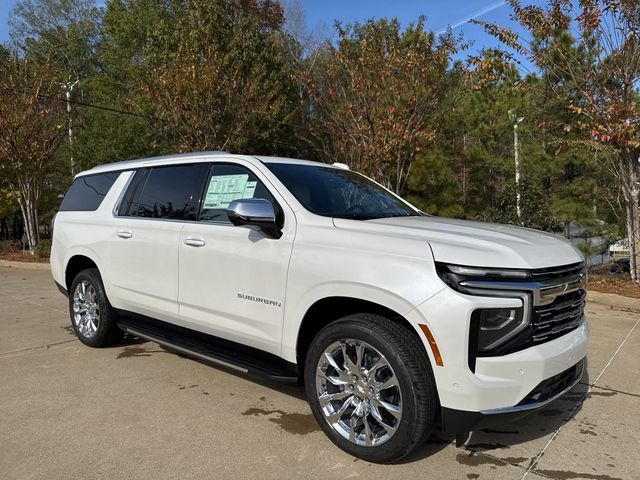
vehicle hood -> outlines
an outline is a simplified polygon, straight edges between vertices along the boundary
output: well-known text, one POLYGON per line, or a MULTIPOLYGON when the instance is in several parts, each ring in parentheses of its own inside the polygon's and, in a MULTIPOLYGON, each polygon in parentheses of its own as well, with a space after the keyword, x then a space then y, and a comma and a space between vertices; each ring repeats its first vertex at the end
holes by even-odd
POLYGON ((543 268, 574 263, 582 261, 583 257, 573 244, 561 236, 531 229, 506 225, 431 216, 412 216, 358 221, 335 218, 333 224, 337 227, 399 237, 412 237, 426 240, 431 248, 436 261, 461 265, 488 267, 515 268, 543 268))

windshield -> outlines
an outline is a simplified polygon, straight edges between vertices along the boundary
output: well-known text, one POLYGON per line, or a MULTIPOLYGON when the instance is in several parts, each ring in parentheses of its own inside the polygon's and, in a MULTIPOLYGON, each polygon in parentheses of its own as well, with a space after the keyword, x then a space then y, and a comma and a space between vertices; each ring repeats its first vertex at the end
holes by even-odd
POLYGON ((292 164, 271 163, 266 165, 305 208, 315 214, 323 216, 361 220, 403 216, 413 216, 422 215, 419 211, 413 208, 374 182, 363 176, 352 171, 320 166, 292 164))

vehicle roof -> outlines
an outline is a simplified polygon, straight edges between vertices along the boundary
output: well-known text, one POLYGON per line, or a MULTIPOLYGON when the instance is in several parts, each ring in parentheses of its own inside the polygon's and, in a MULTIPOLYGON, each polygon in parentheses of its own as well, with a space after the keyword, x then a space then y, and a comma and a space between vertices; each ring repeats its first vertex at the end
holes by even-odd
POLYGON ((244 155, 232 154, 221 151, 205 151, 200 152, 172 154, 160 156, 129 160, 108 163, 96 166, 88 170, 79 173, 78 176, 82 176, 111 171, 117 171, 130 170, 144 167, 177 164, 182 163, 205 162, 222 157, 226 159, 256 159, 261 162, 266 164, 270 163, 311 165, 316 166, 320 165, 328 167, 337 168, 331 165, 313 161, 304 160, 280 157, 244 155))

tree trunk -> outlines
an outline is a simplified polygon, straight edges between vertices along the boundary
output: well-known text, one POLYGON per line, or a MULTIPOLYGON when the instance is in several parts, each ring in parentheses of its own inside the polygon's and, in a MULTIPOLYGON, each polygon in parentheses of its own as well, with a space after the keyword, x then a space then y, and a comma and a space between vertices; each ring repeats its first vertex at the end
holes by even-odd
POLYGON ((640 207, 638 203, 638 195, 639 191, 638 186, 638 167, 636 162, 623 160, 621 165, 626 173, 623 183, 623 196, 625 201, 626 217, 626 223, 629 245, 630 274, 634 282, 640 282, 640 264, 637 256, 640 251, 640 207))
POLYGON ((33 248, 39 243, 39 229, 37 205, 37 188, 29 182, 21 182, 20 191, 20 195, 18 199, 23 218, 25 231, 29 245, 30 252, 33 254, 33 248))
POLYGON ((468 141, 468 137, 466 133, 463 136, 463 156, 462 163, 463 161, 462 172, 462 178, 463 188, 462 186, 463 194, 463 205, 466 205, 467 201, 467 183, 468 179, 467 176, 468 174, 466 162, 467 162, 468 141))

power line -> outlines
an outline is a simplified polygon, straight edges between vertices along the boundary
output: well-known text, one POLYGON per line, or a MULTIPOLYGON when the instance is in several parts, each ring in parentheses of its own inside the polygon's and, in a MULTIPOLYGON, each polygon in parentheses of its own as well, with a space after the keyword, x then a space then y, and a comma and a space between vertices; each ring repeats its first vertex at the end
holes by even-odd
MULTIPOLYGON (((114 113, 123 114, 156 121, 167 122, 168 120, 163 118, 145 115, 140 113, 128 111, 102 105, 98 105, 76 100, 67 100, 67 99, 44 94, 38 94, 37 97, 40 98, 60 102, 65 104, 68 102, 77 105, 97 109, 114 113)), ((264 121, 290 128, 307 130, 306 127, 292 123, 282 121, 268 118, 263 112, 252 112, 253 116, 263 114, 259 121, 264 121)), ((10 91, 17 93, 23 93, 23 90, 13 88, 4 86, 0 86, 0 89, 10 91)))
MULTIPOLYGON (((81 106, 97 109, 114 113, 123 114, 156 121, 167 121, 164 119, 150 116, 135 112, 128 111, 106 106, 93 104, 76 100, 69 100, 70 103, 81 106)), ((67 104, 67 99, 44 94, 38 94, 37 97, 43 99, 55 101, 67 104)), ((10 87, 0 86, 0 89, 17 93, 23 93, 23 90, 15 89, 10 87)))
MULTIPOLYGON (((164 122, 169 121, 163 118, 155 117, 107 106, 94 104, 75 100, 69 100, 70 103, 77 105, 96 109, 118 114, 122 114, 155 121, 164 122)), ((308 127, 278 120, 269 118, 262 112, 252 112, 252 114, 258 116, 257 121, 265 121, 269 123, 283 127, 291 128, 298 131, 308 132, 308 127)), ((40 98, 55 101, 66 104, 68 99, 44 94, 38 94, 37 97, 40 98)), ((292 143, 284 142, 272 138, 266 142, 276 146, 280 146, 288 148, 293 148, 292 143)), ((24 93, 24 90, 17 89, 0 85, 0 90, 11 91, 17 93, 24 93)), ((313 151, 319 149, 316 147, 312 146, 313 151)))
MULTIPOLYGON (((166 122, 168 121, 162 118, 149 116, 135 112, 128 111, 106 106, 93 104, 75 100, 69 100, 70 103, 81 106, 107 111, 112 113, 128 115, 155 121, 166 122)), ((302 131, 308 131, 307 127, 264 117, 259 119, 258 121, 266 121, 283 127, 287 127, 302 131)), ((67 99, 44 94, 38 94, 37 97, 40 98, 60 102, 65 104, 67 103, 67 99)), ((268 143, 288 148, 292 148, 293 145, 289 143, 279 141, 275 139, 270 139, 268 143)), ((17 93, 24 93, 24 90, 17 89, 0 85, 0 90, 10 91, 17 93)), ((311 147, 316 151, 317 147, 311 147)), ((260 112, 252 112, 256 114, 260 112)))

